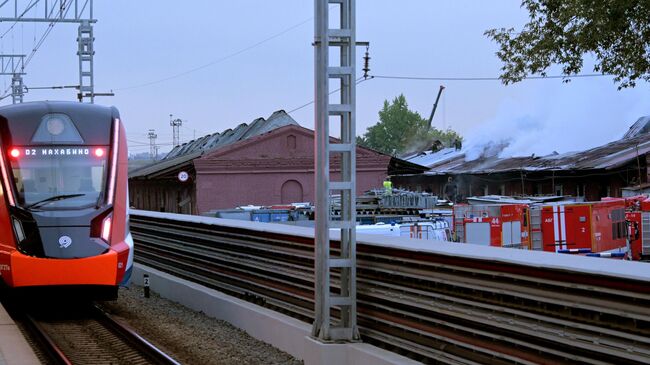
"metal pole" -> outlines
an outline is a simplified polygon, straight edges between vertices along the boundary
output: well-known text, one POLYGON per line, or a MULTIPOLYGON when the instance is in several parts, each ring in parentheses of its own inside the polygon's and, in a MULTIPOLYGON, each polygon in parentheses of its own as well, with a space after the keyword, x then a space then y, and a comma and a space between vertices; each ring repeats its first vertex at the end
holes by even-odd
POLYGON ((330 283, 328 262, 329 258, 329 216, 330 212, 329 197, 329 154, 328 147, 329 131, 328 100, 329 88, 327 74, 329 38, 327 34, 328 26, 328 0, 315 0, 315 37, 314 42, 315 78, 315 214, 315 320, 312 331, 313 336, 325 339, 329 338, 329 326, 330 322, 329 301, 330 283))
POLYGON ((355 0, 315 0, 315 188, 316 192, 315 269, 315 320, 311 335, 323 341, 351 341, 359 339, 356 318, 356 177, 355 102, 355 0), (341 199, 341 213, 339 221, 330 221, 330 191, 339 191, 341 199), (340 154, 340 180, 330 181, 330 153, 340 154), (340 229, 340 253, 332 257, 330 250, 330 227, 340 229), (329 129, 331 117, 340 118, 340 143, 330 142, 329 129), (336 80, 340 82, 340 102, 333 105, 329 101, 329 80, 336 80), (340 22, 340 29, 329 29, 329 12, 331 3, 338 7, 340 22), (329 47, 338 47, 340 56, 338 65, 329 65, 329 47), (339 309, 341 318, 334 327, 331 315, 332 309, 339 309), (340 273, 338 282, 331 283, 334 276, 331 269, 338 269, 340 273), (330 287, 339 283, 340 290, 336 294, 331 292, 330 287))

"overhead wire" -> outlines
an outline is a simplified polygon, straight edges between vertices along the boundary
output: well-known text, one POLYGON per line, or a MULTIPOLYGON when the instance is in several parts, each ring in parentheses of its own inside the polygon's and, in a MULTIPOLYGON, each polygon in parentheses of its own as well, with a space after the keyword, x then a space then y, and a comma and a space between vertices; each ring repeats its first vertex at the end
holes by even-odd
MULTIPOLYGON (((315 101, 313 100, 311 101, 291 110, 285 113, 290 114, 296 111, 304 108, 315 103, 315 101)), ((356 85, 358 85, 365 81, 367 81, 371 79, 372 78, 366 78, 362 76, 362 77, 357 78, 355 81, 356 85)), ((327 95, 331 95, 341 90, 341 88, 336 88, 338 89, 332 91, 327 95)))
POLYGON ((114 88, 115 91, 120 91, 127 90, 149 86, 164 82, 173 79, 187 75, 225 61, 236 56, 263 44, 268 42, 285 34, 313 20, 313 16, 304 20, 268 37, 249 46, 243 48, 227 55, 202 65, 180 73, 153 81, 131 86, 118 88, 114 88))
MULTIPOLYGON (((55 24, 58 23, 58 17, 49 23, 48 27, 39 40, 28 57, 23 66, 24 69, 30 62, 33 58, 37 51, 38 51, 53 29, 55 24)), ((65 9, 65 13, 62 15, 61 19, 65 18, 72 7, 73 6, 69 6, 65 9)), ((54 7, 50 13, 50 17, 54 9, 54 7)), ((64 6, 66 5, 61 5, 64 6)))
MULTIPOLYGON (((430 81, 501 81, 501 77, 426 77, 410 76, 388 75, 373 75, 369 78, 386 79, 413 80, 430 81)), ((610 74, 575 74, 573 75, 563 75, 531 76, 525 77, 524 80, 551 79, 580 78, 614 76, 610 74)))
MULTIPOLYGON (((18 20, 16 20, 7 30, 0 35, 0 39, 2 39, 15 27, 18 22, 18 20)), ((30 0, 30 4, 29 2, 26 9, 19 17, 20 18, 21 17, 35 5, 37 5, 37 4, 39 0, 36 0, 36 3, 32 4, 34 0, 30 0)))
MULTIPOLYGON (((64 12, 60 18, 53 19, 48 25, 48 27, 39 40, 33 47, 32 51, 22 65, 22 72, 24 70, 33 58, 36 53, 40 48, 51 32, 55 24, 59 22, 59 19, 65 18, 72 7, 70 3, 66 8, 66 3, 63 3, 59 11, 64 12)), ((9 85, 5 90, 2 96, 0 96, 0 100, 1 100, 9 96, 8 91, 12 88, 9 85)), ((26 9, 20 16, 21 17, 35 5, 37 5, 38 1, 32 5, 31 0, 26 9)), ((48 17, 51 17, 55 9, 54 10, 54 6, 48 15, 48 17)), ((15 21, 10 29, 12 29, 18 21, 15 21)), ((7 30, 3 35, 7 34, 7 30)), ((12 39, 14 33, 12 31, 12 39)))

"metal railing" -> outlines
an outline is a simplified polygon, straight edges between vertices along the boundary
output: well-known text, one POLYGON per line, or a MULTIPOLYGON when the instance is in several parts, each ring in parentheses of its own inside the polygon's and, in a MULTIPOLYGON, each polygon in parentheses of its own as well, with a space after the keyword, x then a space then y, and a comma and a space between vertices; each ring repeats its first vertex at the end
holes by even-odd
MULTIPOLYGON (((526 265, 370 244, 360 240, 358 247, 358 323, 362 340, 421 361, 449 364, 612 363, 641 364, 650 362, 650 286, 643 280, 540 266, 526 265)), ((136 245, 135 261, 276 310, 309 323, 313 322, 314 310, 313 236, 300 229, 294 234, 283 233, 269 225, 201 218, 193 219, 171 214, 160 215, 138 212, 131 215, 131 227, 136 245)), ((340 291, 336 275, 332 283, 332 295, 340 291)), ((339 242, 331 241, 332 254, 338 254, 339 242)), ((340 314, 335 307, 331 315, 336 321, 340 314)))

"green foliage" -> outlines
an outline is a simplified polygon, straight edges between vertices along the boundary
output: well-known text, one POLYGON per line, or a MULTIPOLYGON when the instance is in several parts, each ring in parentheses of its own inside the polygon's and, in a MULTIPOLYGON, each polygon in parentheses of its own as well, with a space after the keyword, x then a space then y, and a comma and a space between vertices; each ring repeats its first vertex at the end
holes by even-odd
POLYGON ((492 29, 485 32, 487 36, 498 43, 500 48, 496 55, 504 62, 501 78, 504 84, 517 82, 532 74, 546 75, 546 70, 553 64, 562 65, 562 73, 567 76, 578 74, 583 69, 583 55, 588 54, 594 57, 596 61, 594 72, 615 75, 615 81, 620 83, 619 88, 634 87, 638 79, 650 81, 650 2, 646 0, 523 0, 522 5, 529 13, 530 19, 521 32, 516 33, 513 28, 492 29))
POLYGON ((440 141, 443 146, 452 146, 456 140, 462 140, 461 136, 451 129, 444 131, 433 128, 429 129, 427 120, 421 117, 419 113, 409 110, 405 97, 401 94, 390 103, 385 99, 382 111, 379 111, 379 122, 368 128, 363 137, 357 137, 357 144, 388 154, 398 156, 430 148, 436 141, 440 141))

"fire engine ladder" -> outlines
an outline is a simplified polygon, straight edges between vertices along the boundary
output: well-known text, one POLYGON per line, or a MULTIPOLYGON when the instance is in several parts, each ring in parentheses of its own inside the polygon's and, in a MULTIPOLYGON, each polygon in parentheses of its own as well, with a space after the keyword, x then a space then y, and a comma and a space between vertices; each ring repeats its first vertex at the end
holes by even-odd
POLYGON ((78 50, 77 54, 79 57, 79 88, 78 99, 81 103, 84 99, 88 99, 90 103, 94 103, 94 83, 93 62, 94 54, 93 41, 94 43, 93 27, 89 21, 83 21, 78 28, 78 50))
POLYGON ((316 145, 315 174, 316 185, 315 288, 316 309, 312 335, 322 341, 351 341, 359 339, 356 310, 356 196, 355 85, 355 0, 315 0, 315 123, 316 145), (341 193, 341 212, 339 221, 331 221, 331 193, 341 193), (330 153, 334 154, 332 161, 340 160, 341 167, 340 180, 330 181, 330 153), (340 229, 340 250, 330 250, 329 227, 340 229), (340 143, 330 143, 329 126, 332 121, 340 123, 340 143), (336 103, 330 103, 329 86, 331 81, 340 83, 340 100, 336 103), (329 11, 340 12, 338 29, 330 29, 329 11), (329 57, 330 47, 337 47, 340 61, 331 66, 329 57), (340 320, 334 322, 331 316, 334 308, 340 309, 340 320), (340 287, 336 291, 337 280, 340 287))
POLYGON ((542 212, 541 207, 531 207, 529 210, 530 216, 531 238, 530 236, 531 248, 533 250, 543 250, 542 234, 541 227, 542 222, 541 213, 542 212))

